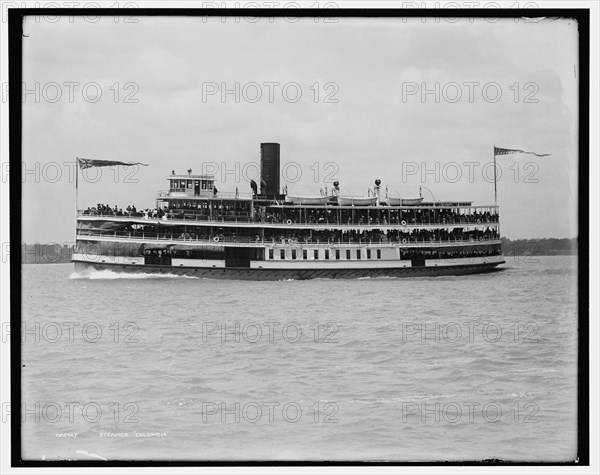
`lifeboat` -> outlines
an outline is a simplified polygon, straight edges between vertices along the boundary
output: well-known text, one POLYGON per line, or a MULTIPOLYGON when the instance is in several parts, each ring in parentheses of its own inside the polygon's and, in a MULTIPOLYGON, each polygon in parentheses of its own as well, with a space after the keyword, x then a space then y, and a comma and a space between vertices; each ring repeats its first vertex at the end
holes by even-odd
POLYGON ((337 198, 339 206, 371 206, 376 204, 377 200, 377 196, 370 197, 364 197, 342 196, 338 196, 337 198))
POLYGON ((415 198, 405 198, 387 197, 387 204, 390 206, 415 206, 421 204, 424 198, 423 197, 415 198))
POLYGON ((285 201, 288 203, 292 203, 298 205, 326 205, 330 197, 326 196, 312 196, 314 197, 306 196, 286 196, 285 201))

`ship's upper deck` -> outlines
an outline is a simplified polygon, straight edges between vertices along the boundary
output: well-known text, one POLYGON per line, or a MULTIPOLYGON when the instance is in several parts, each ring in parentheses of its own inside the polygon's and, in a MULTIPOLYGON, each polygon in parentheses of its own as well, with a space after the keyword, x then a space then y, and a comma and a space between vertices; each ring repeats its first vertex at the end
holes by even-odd
POLYGON ((269 199, 260 195, 254 195, 250 192, 239 192, 237 188, 235 192, 226 192, 218 191, 214 184, 214 177, 207 175, 175 175, 169 178, 171 186, 170 190, 161 190, 157 192, 156 199, 171 207, 175 207, 179 204, 184 205, 194 203, 197 207, 201 206, 200 202, 205 202, 206 207, 218 202, 224 205, 234 205, 235 203, 252 202, 260 206, 311 209, 332 209, 336 208, 355 209, 413 209, 418 208, 422 209, 437 208, 464 208, 473 207, 473 201, 431 201, 408 205, 404 204, 394 205, 389 205, 384 197, 378 202, 368 205, 351 204, 347 205, 339 204, 333 196, 329 201, 322 204, 313 204, 286 202, 285 197, 281 199, 269 199))
POLYGON ((237 186, 234 192, 227 192, 219 191, 215 185, 215 176, 210 174, 192 174, 191 167, 186 174, 177 174, 174 169, 167 178, 169 189, 158 191, 156 195, 157 207, 178 208, 202 208, 215 206, 217 201, 220 206, 232 206, 239 208, 246 201, 248 207, 257 206, 311 209, 318 210, 339 208, 346 209, 412 209, 451 208, 455 209, 472 207, 472 201, 434 201, 424 202, 422 197, 415 199, 403 199, 383 196, 378 185, 373 191, 369 190, 369 198, 361 197, 340 196, 338 187, 337 193, 330 196, 323 195, 317 198, 290 197, 287 193, 287 186, 283 194, 268 195, 259 194, 257 183, 252 180, 249 184, 253 191, 240 192, 237 186))

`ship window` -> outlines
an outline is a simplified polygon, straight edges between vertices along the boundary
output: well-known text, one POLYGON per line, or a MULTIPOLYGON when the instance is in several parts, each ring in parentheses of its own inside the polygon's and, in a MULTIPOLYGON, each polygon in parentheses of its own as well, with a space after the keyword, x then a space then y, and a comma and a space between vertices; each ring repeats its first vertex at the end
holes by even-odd
POLYGON ((314 251, 314 259, 317 260, 319 259, 319 251, 320 250, 316 249, 314 251))
POLYGON ((303 251, 303 258, 304 260, 308 259, 308 252, 305 248, 303 251))
POLYGON ((335 251, 335 257, 338 261, 340 258, 340 251, 341 250, 337 249, 335 251))
POLYGON ((292 258, 293 260, 297 259, 297 253, 296 249, 292 249, 292 258))
POLYGON ((346 251, 346 259, 349 260, 351 259, 351 252, 348 248, 346 251))
POLYGON ((381 249, 377 249, 377 259, 381 259, 381 249))
POLYGON ((280 252, 280 259, 284 260, 285 258, 285 249, 281 249, 280 252))
POLYGON ((173 189, 177 189, 177 186, 178 180, 170 180, 170 188, 173 189))
POLYGON ((330 259, 329 251, 327 248, 325 251, 325 259, 328 260, 330 259))
POLYGON ((203 180, 202 181, 202 189, 206 189, 207 182, 203 180))
POLYGON ((360 260, 361 258, 361 250, 359 249, 357 250, 356 251, 356 258, 360 260))
POLYGON ((274 259, 274 249, 269 249, 269 259, 272 260, 274 259))
POLYGON ((371 251, 372 250, 368 249, 366 251, 366 257, 367 259, 371 259, 371 251))
POLYGON ((192 188, 192 180, 187 180, 187 188, 192 188))
POLYGON ((179 188, 185 188, 185 180, 180 180, 180 184, 179 188))

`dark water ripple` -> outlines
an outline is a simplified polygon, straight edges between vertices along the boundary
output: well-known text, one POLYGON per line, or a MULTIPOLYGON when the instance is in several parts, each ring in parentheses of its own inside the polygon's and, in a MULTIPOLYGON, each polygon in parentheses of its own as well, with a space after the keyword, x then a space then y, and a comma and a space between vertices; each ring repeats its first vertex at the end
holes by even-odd
POLYGON ((187 278, 128 278, 101 272, 90 279, 72 278, 72 265, 28 265, 23 268, 23 318, 29 332, 23 345, 23 397, 28 410, 39 404, 50 409, 37 420, 33 411, 23 425, 24 456, 34 459, 108 459, 435 460, 479 460, 487 458, 518 460, 571 460, 576 454, 577 299, 576 257, 540 257, 536 262, 508 261, 506 272, 453 278, 331 280, 268 282, 227 282, 187 278), (51 407, 77 404, 70 417, 66 410, 53 422, 51 407), (102 408, 99 420, 92 422, 83 405, 102 408), (72 339, 64 328, 67 321, 78 325, 72 339), (56 325, 63 328, 62 338, 51 342, 56 325), (227 326, 225 335, 215 330, 215 324, 227 326), (78 433, 76 438, 56 437, 64 433, 78 433), (80 329, 88 324, 87 340, 80 329), (275 329, 271 339, 266 322, 275 329), (282 406, 292 407, 284 418, 282 406), (125 432, 129 437, 106 437, 125 432), (297 406, 303 411, 294 422, 297 406), (223 402, 230 413, 218 409, 223 402), (281 332, 287 324, 287 339, 281 332), (99 327, 102 333, 92 342, 99 327), (152 432, 156 437, 139 437, 152 432))

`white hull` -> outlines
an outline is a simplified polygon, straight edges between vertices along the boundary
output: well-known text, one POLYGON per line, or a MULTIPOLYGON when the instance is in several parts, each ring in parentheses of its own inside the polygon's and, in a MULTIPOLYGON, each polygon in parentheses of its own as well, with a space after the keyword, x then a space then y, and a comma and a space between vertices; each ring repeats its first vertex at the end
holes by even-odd
POLYGON ((497 266, 504 262, 502 256, 481 258, 438 260, 434 259, 419 262, 403 261, 381 261, 370 263, 353 261, 343 262, 315 263, 299 262, 295 263, 270 261, 254 262, 248 267, 228 267, 221 261, 190 262, 183 266, 180 262, 169 265, 160 265, 120 262, 105 256, 100 256, 99 262, 95 259, 90 260, 74 255, 75 271, 84 276, 90 271, 108 270, 121 273, 177 275, 207 278, 249 280, 302 280, 318 278, 331 278, 392 277, 426 277, 475 274, 501 270, 497 266))

